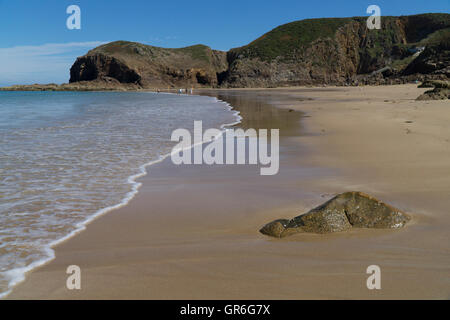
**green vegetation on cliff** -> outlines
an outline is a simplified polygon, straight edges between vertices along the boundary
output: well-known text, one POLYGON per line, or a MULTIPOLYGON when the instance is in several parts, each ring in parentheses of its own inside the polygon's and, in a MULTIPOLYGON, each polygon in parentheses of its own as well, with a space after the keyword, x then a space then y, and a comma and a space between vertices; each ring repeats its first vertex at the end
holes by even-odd
MULTIPOLYGON (((329 38, 334 40, 337 30, 352 22, 356 23, 364 27, 368 17, 355 17, 351 18, 332 18, 310 19, 292 22, 278 27, 272 30, 245 46, 236 48, 230 50, 236 56, 238 55, 244 58, 258 58, 264 61, 270 61, 279 57, 289 57, 294 53, 303 50, 309 46, 316 40, 329 38)), ((382 28, 379 30, 371 30, 370 36, 372 45, 368 50, 369 55, 376 55, 383 51, 387 45, 400 44, 399 39, 403 35, 408 43, 413 43, 421 41, 421 44, 441 41, 443 37, 448 37, 449 28, 449 15, 437 13, 435 14, 424 14, 400 17, 382 16, 382 28)))
POLYGON ((187 47, 170 49, 172 48, 164 48, 147 45, 135 42, 123 41, 121 40, 102 45, 90 51, 92 53, 98 53, 120 55, 131 55, 129 56, 137 55, 152 58, 156 58, 159 56, 166 56, 174 52, 183 55, 189 55, 192 59, 202 61, 209 63, 211 54, 209 53, 212 51, 210 47, 200 44, 187 47))
POLYGON ((259 58, 262 60, 269 61, 281 56, 289 55, 297 50, 303 49, 310 45, 315 40, 321 38, 333 38, 337 29, 350 22, 352 18, 327 18, 325 19, 310 19, 289 23, 278 27, 269 32, 247 45, 243 47, 233 49, 231 50, 244 57, 253 58, 259 58))
POLYGON ((207 46, 199 44, 200 45, 195 45, 187 47, 177 49, 173 49, 186 54, 190 55, 193 59, 199 60, 202 60, 209 63, 210 61, 210 56, 209 52, 212 50, 207 46))

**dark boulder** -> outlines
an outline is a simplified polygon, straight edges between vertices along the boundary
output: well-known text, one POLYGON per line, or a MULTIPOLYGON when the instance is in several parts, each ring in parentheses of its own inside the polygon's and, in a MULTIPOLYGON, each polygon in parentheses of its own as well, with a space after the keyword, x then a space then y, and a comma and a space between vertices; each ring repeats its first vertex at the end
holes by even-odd
POLYGON ((433 88, 435 89, 426 91, 426 92, 418 97, 417 100, 441 100, 450 99, 450 82, 448 81, 428 81, 426 82, 425 82, 421 85, 418 87, 435 87, 433 88))

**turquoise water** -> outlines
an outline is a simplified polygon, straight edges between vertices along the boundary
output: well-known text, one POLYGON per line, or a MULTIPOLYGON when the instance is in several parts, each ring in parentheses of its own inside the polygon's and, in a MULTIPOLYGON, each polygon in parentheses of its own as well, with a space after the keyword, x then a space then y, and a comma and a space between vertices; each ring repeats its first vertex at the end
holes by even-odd
POLYGON ((52 246, 83 229, 85 224, 97 216, 126 203, 134 196, 139 186, 134 180, 145 173, 144 167, 168 154, 176 143, 170 141, 172 131, 178 128, 193 129, 194 120, 203 120, 203 128, 219 128, 224 124, 236 122, 237 117, 227 104, 210 97, 148 93, 84 92, 0 92, 0 296, 6 294, 17 283, 24 279, 24 273, 54 257, 52 246))

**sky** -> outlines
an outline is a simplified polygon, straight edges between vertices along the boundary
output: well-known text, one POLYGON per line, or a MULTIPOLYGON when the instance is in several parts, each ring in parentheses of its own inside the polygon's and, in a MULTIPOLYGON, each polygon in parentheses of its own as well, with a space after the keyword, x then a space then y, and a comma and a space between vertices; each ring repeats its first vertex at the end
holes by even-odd
POLYGON ((344 1, 332 0, 258 0, 183 0, 128 0, 124 1, 108 0, 0 0, 0 86, 15 84, 48 83, 62 83, 68 81, 70 67, 78 56, 103 43, 118 40, 135 41, 150 45, 174 48, 202 43, 218 50, 226 50, 247 44, 265 33, 282 24, 308 18, 367 16, 366 10, 369 5, 375 4, 381 8, 381 15, 407 15, 421 13, 450 11, 450 0, 378 0, 364 1, 348 0, 344 1), (81 11, 81 29, 69 30, 65 24, 70 15, 65 12, 70 5, 78 5, 81 11))

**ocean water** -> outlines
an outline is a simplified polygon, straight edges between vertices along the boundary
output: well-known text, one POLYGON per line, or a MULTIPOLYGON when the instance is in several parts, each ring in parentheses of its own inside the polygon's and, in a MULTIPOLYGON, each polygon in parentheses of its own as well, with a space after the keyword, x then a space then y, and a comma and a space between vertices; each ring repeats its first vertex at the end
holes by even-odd
POLYGON ((194 120, 203 120, 203 128, 221 128, 226 124, 236 123, 240 118, 226 103, 210 97, 148 93, 88 92, 0 92, 0 297, 5 296, 15 284, 23 280, 26 272, 48 261, 55 256, 51 247, 84 229, 85 225, 96 217, 125 204, 138 192, 139 184, 134 180, 151 170, 151 165, 168 155, 176 142, 170 142, 171 132, 179 127, 193 130, 194 120))

